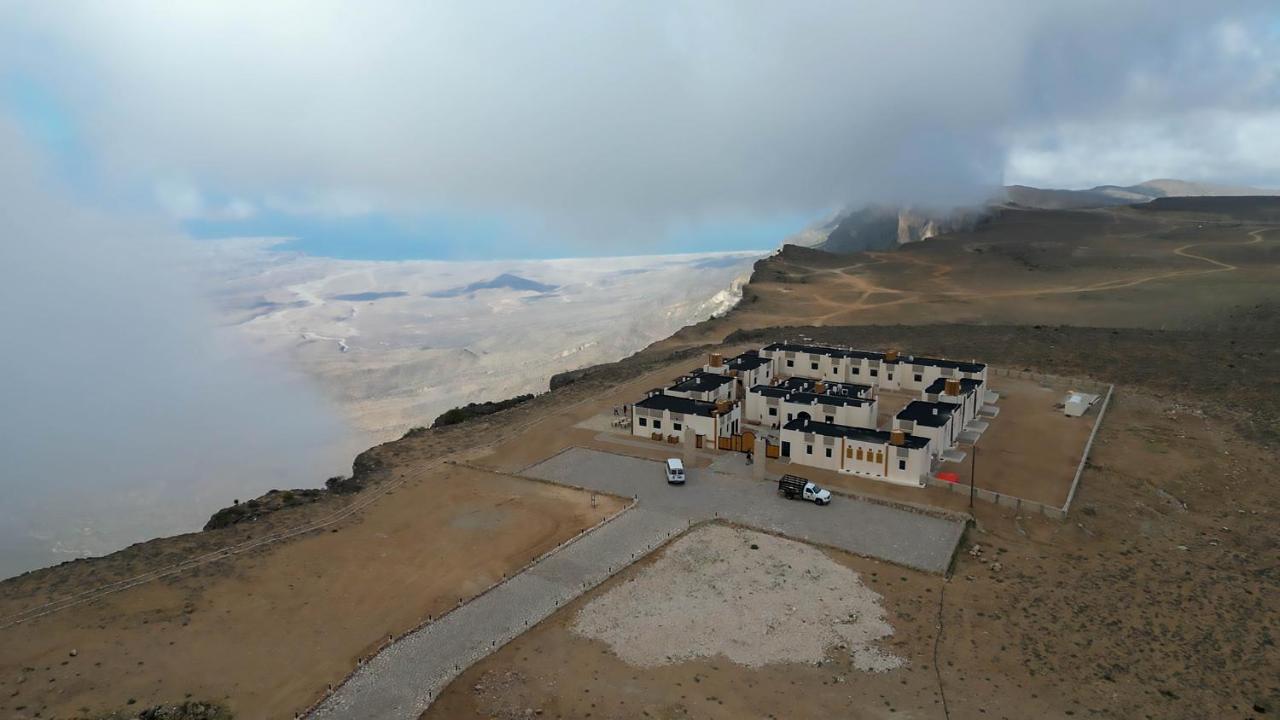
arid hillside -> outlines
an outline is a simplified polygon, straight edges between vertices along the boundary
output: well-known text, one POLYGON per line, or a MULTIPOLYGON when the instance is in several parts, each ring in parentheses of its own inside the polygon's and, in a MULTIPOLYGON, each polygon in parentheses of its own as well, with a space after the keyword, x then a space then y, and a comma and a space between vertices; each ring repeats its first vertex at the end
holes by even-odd
MULTIPOLYGON (((509 474, 568 446, 594 442, 581 423, 668 380, 708 350, 734 350, 784 337, 979 359, 1003 368, 1094 378, 1117 386, 1069 517, 1061 522, 978 502, 965 545, 949 577, 927 576, 865 558, 831 554, 876 593, 895 634, 886 648, 907 662, 897 675, 869 674, 845 663, 756 668, 708 658, 654 670, 629 666, 604 643, 570 634, 575 612, 595 598, 570 605, 464 673, 445 691, 427 716, 542 717, 777 717, 1056 718, 1264 718, 1280 712, 1280 567, 1280 485, 1272 479, 1280 434, 1280 226, 1268 224, 1275 200, 1239 207, 1206 201, 1091 211, 1008 211, 973 231, 923 242, 892 252, 839 256, 792 247, 758 264, 742 304, 726 317, 693 326, 623 361, 559 377, 555 390, 501 412, 409 436, 371 451, 358 493, 329 493, 217 530, 147 543, 104 558, 72 563, 0 582, 0 716, 20 718, 83 717, 192 699, 222 703, 239 717, 288 717, 315 701, 387 640, 473 596, 550 547, 618 511, 623 501, 543 485, 509 474), (488 563, 470 562, 482 546, 488 563)), ((601 593, 636 576, 639 566, 606 582, 601 593)))
POLYGON ((836 255, 793 245, 758 263, 742 303, 729 315, 676 333, 673 344, 717 341, 736 329, 791 325, 1000 324, 1183 329, 1201 327, 1238 308, 1248 308, 1275 297, 1276 267, 1280 260, 1280 198, 1178 198, 1140 206, 1085 210, 1002 209, 971 231, 948 234, 891 251, 836 255))

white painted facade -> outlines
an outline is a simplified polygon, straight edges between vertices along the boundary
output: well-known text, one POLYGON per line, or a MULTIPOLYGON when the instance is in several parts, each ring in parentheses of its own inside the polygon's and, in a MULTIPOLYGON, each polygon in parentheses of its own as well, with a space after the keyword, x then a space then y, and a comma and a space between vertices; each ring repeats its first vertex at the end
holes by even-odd
POLYGON ((730 435, 740 430, 741 418, 739 406, 735 404, 726 406, 714 414, 701 414, 697 412, 681 412, 666 408, 661 409, 649 408, 637 404, 632 406, 632 435, 651 439, 656 433, 668 438, 673 436, 683 440, 684 433, 691 432, 695 435, 702 435, 704 439, 704 447, 715 447, 717 438, 730 435))
POLYGON ((889 433, 874 433, 869 436, 851 436, 837 431, 828 433, 821 423, 811 423, 804 429, 795 428, 794 424, 781 430, 780 439, 792 463, 908 486, 923 487, 931 468, 932 456, 929 442, 916 438, 914 447, 891 445, 889 433))
POLYGON ((704 373, 699 371, 682 377, 670 387, 664 390, 664 394, 706 402, 730 401, 734 399, 735 392, 733 379, 724 374, 714 373, 704 373))
POLYGON ((809 394, 792 394, 780 402, 781 424, 806 414, 810 420, 860 428, 876 429, 878 417, 878 401, 873 399, 860 404, 830 404, 822 403, 819 398, 809 394))
POLYGON ((943 452, 956 446, 961 427, 956 424, 957 417, 953 414, 943 415, 940 426, 894 416, 892 428, 906 433, 928 438, 930 442, 930 452, 935 457, 939 457, 943 452))
POLYGON ((887 389, 922 390, 939 378, 963 378, 980 380, 985 384, 987 373, 986 364, 921 357, 908 356, 892 351, 884 353, 818 346, 789 345, 778 349, 763 348, 759 354, 772 360, 774 376, 786 376, 871 385, 887 389))
POLYGON ((980 391, 977 386, 970 386, 955 393, 949 392, 945 389, 940 393, 930 393, 926 391, 921 391, 921 399, 930 402, 946 402, 958 405, 959 408, 954 418, 959 430, 963 430, 966 425, 977 417, 977 413, 981 406, 980 391))

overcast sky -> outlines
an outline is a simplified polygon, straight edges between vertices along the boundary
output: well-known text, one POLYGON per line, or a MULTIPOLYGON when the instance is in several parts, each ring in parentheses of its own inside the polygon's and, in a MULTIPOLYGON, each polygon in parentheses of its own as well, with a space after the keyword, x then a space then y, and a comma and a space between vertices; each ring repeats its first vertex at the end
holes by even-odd
POLYGON ((570 237, 591 245, 725 244, 761 225, 774 232, 851 203, 879 200, 942 203, 972 201, 1001 183, 1078 187, 1162 177, 1280 186, 1280 14, 1270 2, 1137 1, 1007 2, 551 2, 118 2, 13 3, 0 16, 0 57, 5 105, 88 202, 161 211, 202 235, 239 231, 339 233, 338 243, 363 234, 459 235, 489 254, 535 254, 570 237))

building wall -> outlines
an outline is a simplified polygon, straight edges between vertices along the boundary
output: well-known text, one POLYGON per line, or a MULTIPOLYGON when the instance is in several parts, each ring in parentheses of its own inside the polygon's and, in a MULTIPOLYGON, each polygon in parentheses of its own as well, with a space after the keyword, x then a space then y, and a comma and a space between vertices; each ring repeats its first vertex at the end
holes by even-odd
POLYGON ((978 408, 977 403, 981 387, 970 393, 957 396, 942 394, 932 394, 921 392, 921 399, 933 402, 946 402, 958 405, 959 409, 953 416, 953 422, 957 422, 957 433, 976 417, 978 408))
POLYGON ((717 426, 714 418, 707 416, 672 413, 666 410, 658 411, 651 410, 632 405, 632 434, 639 437, 650 438, 654 432, 661 432, 664 436, 682 435, 686 426, 694 433, 703 435, 708 442, 714 443, 717 436, 717 426), (654 426, 655 421, 660 424, 658 428, 654 426), (679 424, 680 428, 675 427, 679 424))
POLYGON ((825 405, 821 403, 803 403, 782 399, 780 412, 782 425, 796 417, 802 412, 808 413, 811 420, 826 422, 828 417, 834 418, 829 421, 841 425, 871 429, 875 429, 878 417, 878 401, 873 401, 861 406, 847 405, 825 405))
POLYGON ((707 402, 714 402, 722 400, 733 400, 733 383, 726 383, 712 391, 704 391, 700 392, 675 390, 674 388, 668 388, 664 390, 664 394, 707 402))
POLYGON ((938 457, 946 450, 955 445, 954 439, 958 433, 955 430, 954 419, 949 419, 947 423, 940 427, 934 427, 917 424, 912 421, 899 419, 895 417, 893 423, 893 429, 899 429, 914 435, 928 438, 930 442, 930 452, 934 457, 938 457))
POLYGON ((745 423, 763 425, 772 427, 779 424, 780 415, 769 415, 769 408, 773 408, 776 412, 780 412, 780 398, 771 398, 761 394, 748 391, 744 400, 740 405, 742 409, 741 417, 745 423))
POLYGON ((965 372, 957 369, 912 363, 901 355, 897 362, 891 363, 869 358, 841 358, 823 355, 812 355, 805 352, 761 351, 761 356, 771 357, 773 374, 871 385, 887 389, 923 390, 938 378, 973 378, 983 381, 984 387, 979 389, 979 399, 985 387, 987 372, 986 367, 975 373, 965 372))
POLYGON ((790 461, 796 464, 850 474, 903 485, 923 487, 932 465, 931 444, 921 448, 909 448, 842 438, 834 438, 798 430, 783 429, 780 436, 781 441, 790 443, 790 461))

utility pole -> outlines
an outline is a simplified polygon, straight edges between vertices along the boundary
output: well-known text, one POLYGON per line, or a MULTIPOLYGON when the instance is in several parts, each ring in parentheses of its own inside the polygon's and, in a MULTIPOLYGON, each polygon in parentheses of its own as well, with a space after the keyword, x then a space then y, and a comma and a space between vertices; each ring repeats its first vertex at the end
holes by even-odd
POLYGON ((976 465, 977 447, 976 442, 972 447, 970 483, 970 491, 969 506, 971 510, 974 508, 974 504, 976 492, 976 487, 975 483, 976 477, 976 465))

